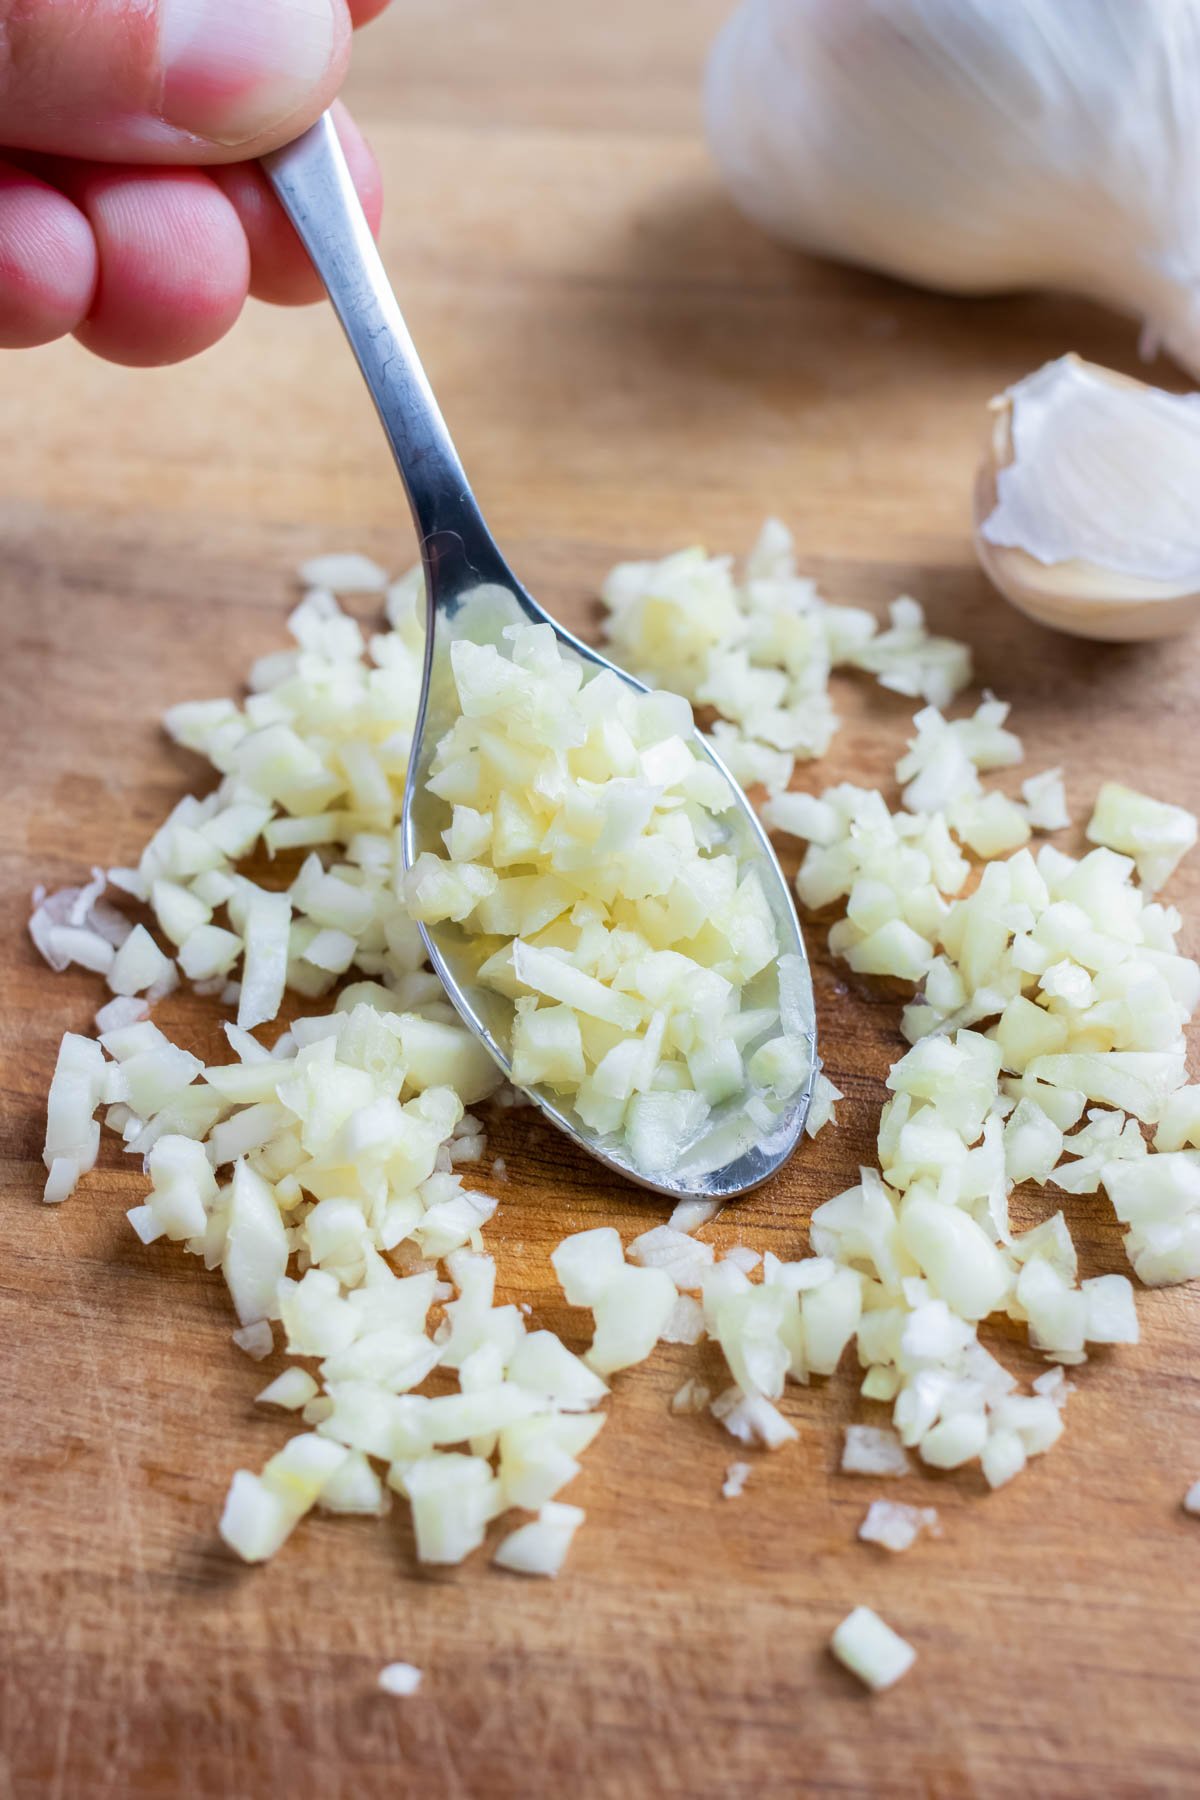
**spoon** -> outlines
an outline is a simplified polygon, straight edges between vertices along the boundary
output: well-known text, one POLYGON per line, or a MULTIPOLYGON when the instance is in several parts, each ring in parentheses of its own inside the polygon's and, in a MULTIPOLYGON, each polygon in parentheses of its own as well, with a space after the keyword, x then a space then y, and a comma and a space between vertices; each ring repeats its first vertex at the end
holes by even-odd
MULTIPOLYGON (((407 494, 421 550, 427 601, 427 629, 423 687, 411 753, 401 826, 403 863, 410 868, 422 848, 439 849, 445 805, 427 792, 426 780, 435 745, 457 716, 449 650, 457 637, 498 644, 506 627, 519 622, 551 626, 562 647, 592 671, 609 670, 639 693, 645 686, 560 627, 529 595, 508 567, 483 520, 399 310, 357 196, 331 119, 327 113, 297 140, 262 159, 265 172, 323 281, 374 401, 407 494)), ((736 804, 728 810, 729 848, 742 867, 756 863, 791 974, 786 1001, 789 1028, 808 1039, 811 1068, 804 1086, 766 1126, 756 1126, 733 1106, 695 1154, 687 1147, 671 1174, 649 1176, 634 1165, 620 1144, 588 1132, 550 1091, 537 1087, 523 1090, 555 1124, 601 1162, 650 1190, 678 1198, 730 1199, 767 1179, 790 1155, 804 1126, 817 1070, 814 1003, 804 943, 787 885, 766 835, 743 793, 698 731, 692 748, 722 772, 736 804)), ((458 927, 420 925, 430 959, 458 1013, 512 1078, 507 1041, 512 1003, 480 987, 466 956, 467 941, 458 927)), ((757 978, 777 1008, 781 1005, 777 964, 757 978)))

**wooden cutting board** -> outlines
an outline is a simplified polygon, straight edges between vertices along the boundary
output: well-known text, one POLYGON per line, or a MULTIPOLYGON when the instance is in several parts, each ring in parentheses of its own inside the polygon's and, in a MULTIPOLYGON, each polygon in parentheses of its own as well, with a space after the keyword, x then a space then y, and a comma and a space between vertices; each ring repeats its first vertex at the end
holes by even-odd
MULTIPOLYGON (((251 309, 225 346, 180 370, 131 375, 65 347, 5 359, 0 387, 0 593, 3 1137, 0 1794, 36 1800, 374 1800, 374 1796, 784 1796, 793 1794, 1135 1796, 1198 1792, 1200 1526, 1179 1505, 1200 1470, 1195 1291, 1145 1294, 1141 1347, 1097 1354, 1078 1375, 1063 1444, 996 1496, 975 1472, 911 1477, 904 1498, 938 1506, 946 1535, 895 1559, 854 1541, 877 1484, 836 1475, 842 1422, 863 1415, 851 1372, 787 1396, 799 1443, 755 1463, 741 1499, 719 1497, 734 1445, 709 1418, 669 1418, 667 1399, 688 1374, 717 1373, 708 1353, 667 1348, 618 1381, 610 1421, 570 1493, 589 1517, 558 1583, 521 1582, 478 1558, 451 1573, 418 1570, 402 1509, 385 1523, 313 1519, 266 1569, 238 1567, 214 1535, 230 1470, 263 1463, 290 1429, 251 1405, 264 1373, 233 1348, 222 1284, 171 1247, 142 1248, 123 1219, 142 1183, 116 1149, 60 1210, 39 1205, 43 1098, 61 1031, 90 1028, 96 982, 40 966, 23 933, 29 887, 130 858, 198 771, 155 727, 167 702, 231 692, 252 657, 280 645, 296 559, 321 548, 361 547, 400 567, 413 557, 405 509, 364 393, 328 314, 251 309), (829 1631, 856 1602, 870 1603, 918 1646, 915 1672, 872 1701, 827 1656, 829 1631), (418 1698, 393 1701, 374 1691, 379 1666, 398 1657, 426 1672, 418 1698)), ((987 398, 1064 349, 1132 370, 1134 327, 1082 304, 1034 299, 953 303, 807 262, 766 244, 723 200, 697 134, 697 73, 722 0, 612 0, 602 9, 557 8, 550 0, 409 0, 364 41, 353 85, 386 171, 386 259, 484 505, 516 567, 569 625, 596 631, 595 584, 611 561, 691 543, 742 551, 768 511, 787 519, 828 596, 878 606, 906 590, 975 647, 979 680, 1012 698, 1032 769, 1060 762, 1078 815, 1109 773, 1196 807, 1197 644, 1098 649, 1051 636, 1010 613, 974 571, 967 502, 987 398)), ((897 1047, 895 1002, 851 986, 813 931, 824 1055, 846 1098, 839 1125, 711 1229, 714 1239, 803 1254, 808 1213, 870 1158, 884 1075, 897 1047)), ((496 1117, 491 1144, 508 1162, 492 1243, 509 1293, 579 1342, 551 1280, 547 1251, 565 1231, 611 1221, 627 1235, 666 1216, 524 1113, 496 1117)), ((912 709, 871 685, 838 682, 844 724, 828 759, 803 780, 886 782, 912 709)), ((1123 1265, 1106 1204, 1068 1200, 1086 1274, 1123 1265)), ((205 1043, 215 1027, 204 1003, 163 1005, 162 1024, 205 1043)), ((1196 952, 1200 859, 1172 884, 1196 952)))

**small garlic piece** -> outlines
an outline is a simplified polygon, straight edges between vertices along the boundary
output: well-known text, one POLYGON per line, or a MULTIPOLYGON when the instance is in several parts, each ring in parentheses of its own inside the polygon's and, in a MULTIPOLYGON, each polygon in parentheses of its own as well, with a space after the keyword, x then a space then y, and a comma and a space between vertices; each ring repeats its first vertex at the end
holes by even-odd
POLYGON ((1156 638, 1184 630, 1200 616, 1200 395, 1172 395, 1069 355, 1047 364, 993 401, 993 426, 975 491, 975 543, 983 570, 1013 605, 1043 623, 1079 636, 1122 641, 1156 638))
POLYGON ((833 1633, 830 1646, 834 1656, 866 1686, 874 1692, 882 1691, 895 1683, 911 1668, 916 1659, 916 1651, 870 1608, 860 1605, 842 1620, 833 1633))

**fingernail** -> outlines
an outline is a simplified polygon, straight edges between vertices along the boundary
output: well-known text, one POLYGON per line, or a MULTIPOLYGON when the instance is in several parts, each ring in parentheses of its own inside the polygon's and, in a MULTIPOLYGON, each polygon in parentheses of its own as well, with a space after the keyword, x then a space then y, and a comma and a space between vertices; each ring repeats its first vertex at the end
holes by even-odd
POLYGON ((299 111, 326 74, 335 50, 337 31, 334 0, 160 0, 160 56, 163 73, 162 114, 169 125, 230 146, 253 139, 299 111))

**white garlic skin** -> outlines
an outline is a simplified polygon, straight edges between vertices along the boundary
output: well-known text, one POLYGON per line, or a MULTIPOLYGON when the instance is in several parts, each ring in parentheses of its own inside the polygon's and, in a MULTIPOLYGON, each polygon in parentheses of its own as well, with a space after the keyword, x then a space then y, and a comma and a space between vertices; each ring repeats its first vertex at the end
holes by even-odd
POLYGON ((1169 394, 1070 355, 1049 363, 993 401, 991 429, 975 485, 975 546, 984 572, 1016 607, 1043 623, 1072 634, 1100 640, 1133 641, 1165 637, 1186 630, 1200 619, 1200 396, 1169 394))
POLYGON ((1146 337, 1200 375, 1200 0, 813 0, 744 0, 713 44, 704 99, 709 143, 741 208, 772 233, 805 249, 950 292, 987 293, 1033 288, 1065 289, 1104 301, 1145 321, 1146 337))

